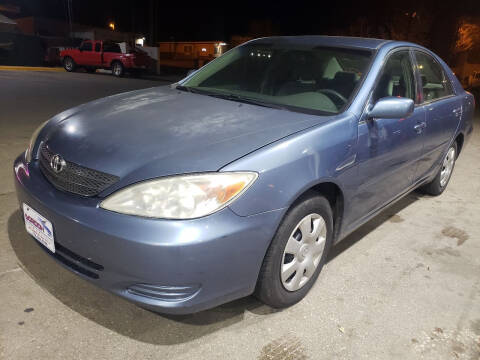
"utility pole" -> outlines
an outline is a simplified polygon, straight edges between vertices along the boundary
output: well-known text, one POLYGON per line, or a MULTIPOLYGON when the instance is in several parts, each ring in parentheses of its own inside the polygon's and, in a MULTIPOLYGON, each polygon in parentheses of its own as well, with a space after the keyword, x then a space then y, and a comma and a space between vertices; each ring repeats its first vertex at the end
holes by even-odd
POLYGON ((157 38, 157 32, 158 14, 159 4, 157 0, 150 0, 149 5, 149 25, 150 45, 152 46, 156 46, 157 38))
POLYGON ((67 12, 69 27, 69 36, 71 39, 73 29, 72 25, 73 19, 72 21, 73 15, 73 11, 72 0, 66 0, 67 4, 67 12))
POLYGON ((135 34, 135 8, 133 0, 131 3, 130 1, 130 5, 131 21, 131 32, 135 34))

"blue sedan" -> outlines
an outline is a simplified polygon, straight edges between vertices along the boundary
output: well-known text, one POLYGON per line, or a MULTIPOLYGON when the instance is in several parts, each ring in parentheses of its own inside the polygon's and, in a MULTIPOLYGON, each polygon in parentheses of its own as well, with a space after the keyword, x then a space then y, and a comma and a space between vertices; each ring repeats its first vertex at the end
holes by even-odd
POLYGON ((474 97, 464 90, 448 66, 432 52, 413 43, 345 37, 304 36, 263 38, 249 42, 230 51, 174 85, 129 92, 93 101, 56 115, 34 132, 27 150, 14 161, 15 185, 27 232, 60 264, 99 286, 141 306, 159 312, 179 314, 192 313, 252 294, 272 307, 288 307, 305 297, 320 273, 331 247, 398 199, 419 187, 432 196, 441 194, 447 186, 457 158, 472 132, 474 97))

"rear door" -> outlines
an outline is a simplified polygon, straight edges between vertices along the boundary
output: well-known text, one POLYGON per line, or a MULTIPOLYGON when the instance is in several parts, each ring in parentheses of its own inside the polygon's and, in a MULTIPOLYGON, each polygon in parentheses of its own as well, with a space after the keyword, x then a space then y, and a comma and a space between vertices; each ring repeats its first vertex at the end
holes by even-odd
MULTIPOLYGON (((423 107, 415 107, 413 114, 406 118, 386 119, 380 118, 370 119, 365 113, 359 123, 359 132, 357 158, 359 164, 358 190, 352 207, 356 209, 358 218, 366 217, 408 189, 413 183, 417 163, 423 148, 423 134, 421 130, 425 123, 425 111, 423 107)), ((379 75, 368 105, 370 108, 381 98, 391 96, 410 98, 415 101, 417 100, 417 90, 411 54, 409 48, 403 48, 387 55, 383 69, 379 75)))
POLYGON ((429 54, 420 50, 415 50, 414 52, 416 63, 416 71, 421 93, 421 102, 420 106, 425 109, 426 117, 426 121, 424 149, 422 153, 422 159, 418 162, 417 177, 420 179, 428 175, 430 171, 441 159, 448 146, 452 140, 461 119, 463 110, 462 105, 462 99, 455 94, 453 87, 441 64, 429 54))

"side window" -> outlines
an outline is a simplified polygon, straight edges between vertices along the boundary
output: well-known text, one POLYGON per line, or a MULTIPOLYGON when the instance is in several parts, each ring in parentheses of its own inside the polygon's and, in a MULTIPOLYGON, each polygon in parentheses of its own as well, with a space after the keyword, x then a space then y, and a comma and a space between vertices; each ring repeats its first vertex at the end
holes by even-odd
POLYGON ((116 43, 111 42, 107 42, 105 43, 104 44, 104 52, 117 53, 121 53, 121 49, 119 45, 116 43))
POLYGON ((380 77, 373 94, 373 101, 375 102, 381 98, 392 96, 409 98, 415 101, 415 97, 416 93, 415 88, 415 82, 412 65, 409 52, 408 50, 402 50, 392 54, 387 60, 382 70, 380 77))
POLYGON ((439 63, 438 63, 428 54, 421 52, 415 51, 415 55, 419 72, 423 94, 423 101, 426 102, 445 97, 453 94, 453 91, 450 82, 447 78, 444 71, 439 63))
POLYGON ((99 42, 98 41, 95 45, 95 52, 100 52, 101 50, 101 43, 99 42))
POLYGON ((83 51, 92 51, 92 44, 89 40, 88 42, 83 42, 80 47, 80 50, 83 51))

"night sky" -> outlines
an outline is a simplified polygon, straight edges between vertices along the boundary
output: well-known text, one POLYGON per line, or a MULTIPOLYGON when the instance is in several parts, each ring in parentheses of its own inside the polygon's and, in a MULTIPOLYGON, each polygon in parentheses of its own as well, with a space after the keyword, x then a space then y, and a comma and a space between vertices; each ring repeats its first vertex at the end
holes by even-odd
MULTIPOLYGON (((312 2, 290 1, 226 1, 217 3, 212 1, 157 1, 158 17, 155 36, 157 40, 221 40, 228 41, 232 35, 249 35, 254 36, 273 35, 324 34, 344 34, 351 24, 363 17, 364 22, 375 27, 368 35, 382 37, 390 36, 377 31, 399 14, 419 12, 432 25, 424 36, 426 44, 434 47, 441 47, 446 37, 452 37, 454 23, 461 16, 480 16, 480 0, 468 0, 446 1, 437 0, 377 1, 320 1, 312 2), (236 8, 229 8, 228 4, 234 4, 236 8)), ((117 30, 138 32, 150 37, 150 12, 152 0, 72 0, 74 22, 102 27, 106 27, 109 21, 115 21, 117 30)), ((1 2, 20 5, 24 16, 33 15, 66 19, 66 0, 8 0, 1 2)))

